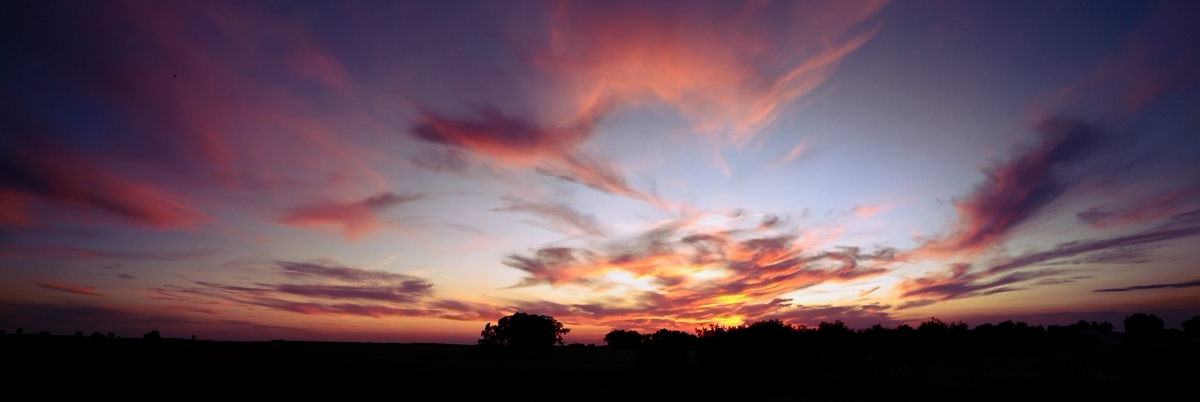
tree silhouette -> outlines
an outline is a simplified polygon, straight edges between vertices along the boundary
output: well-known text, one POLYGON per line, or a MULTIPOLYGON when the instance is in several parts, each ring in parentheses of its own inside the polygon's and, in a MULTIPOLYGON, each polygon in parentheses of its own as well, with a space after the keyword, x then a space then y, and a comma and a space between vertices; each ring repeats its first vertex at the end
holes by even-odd
POLYGON ((562 336, 571 330, 563 327, 562 323, 549 316, 517 312, 510 316, 499 318, 497 325, 486 324, 478 344, 482 346, 504 346, 517 349, 547 349, 556 344, 563 345, 563 340, 562 336))
POLYGON ((635 348, 640 347, 643 342, 643 335, 634 330, 621 330, 614 330, 605 335, 603 339, 609 347, 624 348, 635 348))
POLYGON ((156 330, 153 330, 143 336, 143 339, 161 339, 160 333, 156 330))
POLYGON ((1164 321, 1153 315, 1148 315, 1141 313, 1136 313, 1126 318, 1124 322, 1126 333, 1131 336, 1140 337, 1153 336, 1163 331, 1164 327, 1164 321))
POLYGON ((1196 336, 1200 335, 1200 316, 1195 316, 1188 320, 1183 321, 1181 325, 1183 329, 1188 336, 1196 336))

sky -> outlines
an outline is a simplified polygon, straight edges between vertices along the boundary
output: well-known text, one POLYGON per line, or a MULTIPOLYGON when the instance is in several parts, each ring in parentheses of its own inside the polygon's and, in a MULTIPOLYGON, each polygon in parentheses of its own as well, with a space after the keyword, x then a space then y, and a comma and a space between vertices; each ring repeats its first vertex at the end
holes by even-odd
POLYGON ((517 311, 550 315, 572 329, 566 342, 597 343, 611 329, 691 329, 775 319, 806 326, 839 319, 851 326, 915 324, 932 317, 978 324, 1012 319, 1047 326, 1085 319, 1118 322, 1133 312, 1154 313, 1172 327, 1200 312, 1200 27, 1200 3, 1105 1, 863 1, 637 2, 176 2, 170 1, 6 2, 0 19, 0 329, 66 333, 99 331, 134 337, 158 329, 164 336, 208 339, 474 343, 484 324, 517 311))

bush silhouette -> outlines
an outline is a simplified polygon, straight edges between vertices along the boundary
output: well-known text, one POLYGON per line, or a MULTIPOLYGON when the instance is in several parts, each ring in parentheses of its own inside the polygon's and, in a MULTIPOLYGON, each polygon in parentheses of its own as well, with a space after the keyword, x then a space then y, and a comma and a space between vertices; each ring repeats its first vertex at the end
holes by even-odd
POLYGON ((564 328, 562 323, 549 316, 517 312, 510 316, 499 318, 497 325, 486 324, 477 343, 482 346, 504 346, 517 349, 547 349, 556 344, 563 345, 563 340, 562 336, 571 330, 564 328))
POLYGON ((153 330, 143 336, 143 339, 152 339, 156 340, 161 338, 159 331, 155 330, 153 330))
POLYGON ((105 339, 105 336, 99 332, 92 332, 94 333, 90 335, 90 338, 95 339, 105 339))
POLYGON ((110 332, 106 335, 108 339, 115 339, 116 337, 115 333, 111 332, 110 332))

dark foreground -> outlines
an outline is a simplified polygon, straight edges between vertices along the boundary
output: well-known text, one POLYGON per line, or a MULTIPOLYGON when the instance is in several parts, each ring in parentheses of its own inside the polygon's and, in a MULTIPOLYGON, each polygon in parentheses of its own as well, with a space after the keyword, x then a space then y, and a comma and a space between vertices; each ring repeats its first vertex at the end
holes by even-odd
POLYGON ((786 362, 772 361, 770 356, 750 356, 720 364, 689 359, 660 362, 653 351, 599 347, 556 347, 548 352, 481 351, 478 347, 465 345, 290 342, 222 342, 175 339, 94 339, 82 337, 11 335, 0 337, 0 351, 11 387, 53 380, 52 391, 83 391, 92 396, 126 396, 170 390, 164 395, 254 393, 276 397, 326 391, 355 394, 370 393, 397 400, 623 400, 802 400, 1039 400, 1049 398, 1077 400, 1197 400, 1200 371, 1200 341, 1190 339, 1150 345, 1080 346, 978 357, 948 355, 922 359, 889 357, 851 351, 814 351, 808 357, 786 362))

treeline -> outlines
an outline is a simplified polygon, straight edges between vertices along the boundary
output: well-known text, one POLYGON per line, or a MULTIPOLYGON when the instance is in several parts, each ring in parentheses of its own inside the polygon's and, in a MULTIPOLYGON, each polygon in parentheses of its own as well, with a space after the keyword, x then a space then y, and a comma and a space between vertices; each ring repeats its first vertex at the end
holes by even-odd
POLYGON ((632 330, 613 330, 603 338, 610 348, 639 348, 639 364, 646 366, 673 366, 693 363, 770 365, 774 363, 791 364, 802 361, 902 361, 906 362, 969 361, 999 355, 1048 355, 1063 347, 1096 345, 1115 346, 1128 344, 1134 347, 1181 340, 1187 337, 1200 337, 1200 316, 1183 322, 1184 331, 1164 329, 1164 322, 1156 316, 1137 313, 1125 319, 1125 333, 1116 332, 1112 323, 1080 321, 1066 326, 1032 326, 1022 322, 1007 321, 997 324, 984 324, 971 328, 964 322, 945 322, 933 317, 914 328, 904 323, 892 328, 879 325, 863 329, 851 329, 840 321, 824 322, 815 327, 788 324, 775 319, 736 326, 711 325, 696 329, 694 333, 665 329, 643 334, 632 330))
MULTIPOLYGON (((115 339, 120 338, 113 332, 109 332, 106 334, 99 332, 94 332, 87 338, 96 339, 115 339)), ((162 339, 158 330, 152 330, 142 336, 142 339, 162 339)), ((39 331, 31 335, 36 336, 47 337, 52 335, 49 331, 39 331)), ((24 336, 24 328, 17 328, 13 335, 16 336, 24 336)), ((74 335, 74 337, 84 337, 84 331, 77 331, 74 335)), ((0 330, 0 336, 7 335, 6 330, 0 330)), ((191 339, 195 339, 194 334, 191 339)))

